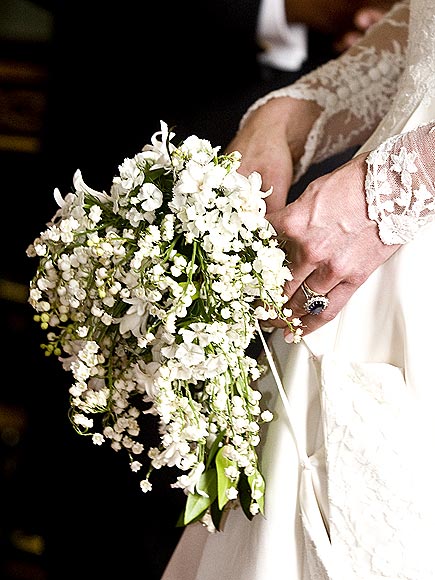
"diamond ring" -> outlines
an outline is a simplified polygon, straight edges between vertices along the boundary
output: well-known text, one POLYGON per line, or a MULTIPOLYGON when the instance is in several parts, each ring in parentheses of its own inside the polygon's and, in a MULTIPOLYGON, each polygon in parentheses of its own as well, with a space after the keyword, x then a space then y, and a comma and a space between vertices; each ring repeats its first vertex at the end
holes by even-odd
POLYGON ((321 313, 327 308, 329 304, 329 300, 326 295, 314 292, 304 281, 301 285, 301 288, 306 298, 306 301, 304 305, 304 308, 308 314, 317 315, 321 313))

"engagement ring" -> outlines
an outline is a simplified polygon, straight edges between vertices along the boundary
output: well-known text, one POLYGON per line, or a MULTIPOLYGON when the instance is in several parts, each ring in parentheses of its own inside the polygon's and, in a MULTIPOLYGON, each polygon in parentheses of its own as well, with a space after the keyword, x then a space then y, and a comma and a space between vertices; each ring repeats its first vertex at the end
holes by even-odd
POLYGON ((329 300, 326 295, 314 292, 305 282, 302 282, 301 288, 307 300, 304 305, 304 308, 308 314, 317 315, 321 313, 327 308, 329 304, 329 300))

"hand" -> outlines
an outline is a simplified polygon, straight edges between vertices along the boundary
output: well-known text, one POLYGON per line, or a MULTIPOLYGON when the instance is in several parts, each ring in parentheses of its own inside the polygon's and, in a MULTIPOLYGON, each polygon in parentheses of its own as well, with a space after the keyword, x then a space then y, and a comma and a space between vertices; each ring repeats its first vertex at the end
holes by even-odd
POLYGON ((250 114, 244 125, 238 132, 225 150, 229 152, 237 150, 242 154, 240 173, 248 175, 254 171, 260 172, 262 179, 262 190, 266 191, 273 186, 272 194, 266 198, 267 212, 271 213, 284 207, 287 202, 288 192, 293 179, 293 160, 299 158, 303 151, 306 137, 313 123, 320 111, 320 107, 314 102, 287 98, 273 98, 250 114), (293 119, 298 119, 296 124, 293 119))
POLYGON ((285 0, 285 6, 287 22, 292 23, 298 22, 304 23, 312 29, 336 39, 335 49, 339 52, 344 51, 360 38, 370 26, 379 20, 394 4, 396 0, 354 0, 350 1, 344 0, 306 0, 302 1, 290 0, 285 0))
POLYGON ((343 52, 349 48, 359 40, 371 26, 380 20, 386 12, 386 8, 377 6, 366 6, 354 12, 353 23, 351 27, 341 35, 337 37, 333 44, 335 50, 339 53, 343 52))
MULTIPOLYGON (((368 218, 364 189, 367 153, 362 153, 338 169, 313 181, 296 201, 267 216, 277 232, 279 238, 287 240, 286 248, 288 252, 293 279, 286 284, 285 291, 289 298, 288 307, 292 309, 293 315, 301 318, 305 335, 325 324, 337 315, 352 295, 374 270, 387 260, 401 246, 383 244, 378 235, 377 224, 368 218), (313 291, 329 296, 329 305, 320 315, 307 314, 303 306, 306 300, 300 284, 305 281, 313 291)), ((288 330, 284 329, 286 340, 291 341, 288 330)), ((274 322, 274 326, 285 328, 282 322, 274 322)))

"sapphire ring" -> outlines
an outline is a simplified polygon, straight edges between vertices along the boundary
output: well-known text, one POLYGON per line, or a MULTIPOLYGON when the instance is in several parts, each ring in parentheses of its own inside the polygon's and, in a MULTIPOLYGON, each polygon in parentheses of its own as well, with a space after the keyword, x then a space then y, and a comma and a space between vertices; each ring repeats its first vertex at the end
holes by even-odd
POLYGON ((309 314, 317 315, 323 312, 327 308, 329 304, 329 300, 326 295, 314 292, 304 281, 301 285, 301 288, 306 298, 304 306, 305 311, 309 314))

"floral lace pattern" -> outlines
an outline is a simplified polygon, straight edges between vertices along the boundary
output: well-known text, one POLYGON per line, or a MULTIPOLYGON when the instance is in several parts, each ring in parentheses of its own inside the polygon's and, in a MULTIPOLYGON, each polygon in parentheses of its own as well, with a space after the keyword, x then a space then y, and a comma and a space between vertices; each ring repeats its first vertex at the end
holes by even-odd
POLYGON ((339 566, 334 575, 334 579, 373 580, 432 580, 435 576, 430 541, 435 535, 435 504, 427 499, 433 495, 434 476, 425 469, 423 473, 420 466, 431 460, 429 456, 433 432, 431 424, 427 424, 418 399, 406 385, 400 368, 385 363, 350 363, 341 358, 325 357, 322 366, 323 401, 326 419, 325 433, 327 441, 328 485, 330 515, 329 519, 333 559, 339 566))
MULTIPOLYGON (((427 110, 433 102, 433 97, 435 89, 435 42, 433 42, 433 32, 435 28, 435 12, 432 0, 418 0, 418 8, 410 11, 409 28, 416 32, 409 34, 409 39, 406 68, 399 82, 397 92, 394 99, 394 105, 390 110, 379 128, 375 131, 370 140, 371 148, 376 147, 387 138, 403 130, 403 125, 415 112, 420 107, 427 110)), ((428 114, 426 120, 427 122, 434 115, 428 114)), ((426 121, 422 119, 420 124, 426 121)))
POLYGON ((317 553, 316 546, 309 533, 306 528, 303 529, 305 546, 304 563, 304 576, 303 580, 330 580, 330 577, 317 553))
POLYGON ((398 2, 384 19, 381 27, 379 23, 371 28, 371 35, 379 35, 374 48, 371 41, 366 43, 362 42, 337 59, 331 61, 306 75, 290 86, 274 91, 254 103, 242 118, 241 126, 251 112, 272 98, 289 97, 315 101, 322 107, 323 111, 313 126, 306 142, 304 154, 295 168, 294 182, 298 180, 311 164, 321 161, 352 146, 363 143, 389 109, 397 88, 397 83, 405 64, 405 50, 407 42, 408 10, 407 2, 398 2), (390 35, 390 28, 395 29, 394 35, 390 35))
POLYGON ((369 154, 366 161, 368 166, 365 185, 369 217, 378 223, 380 239, 386 244, 401 244, 412 240, 419 228, 433 220, 435 212, 435 123, 430 123, 413 131, 390 138, 369 154))

